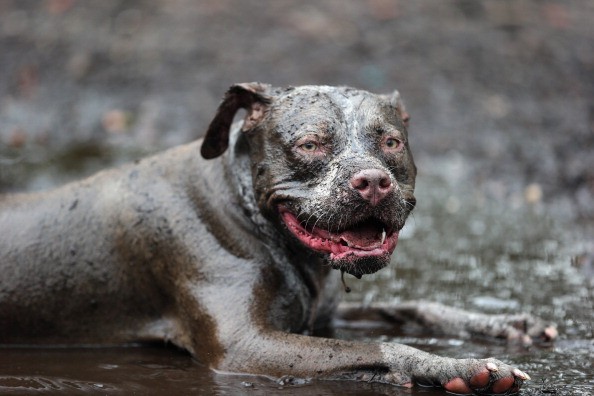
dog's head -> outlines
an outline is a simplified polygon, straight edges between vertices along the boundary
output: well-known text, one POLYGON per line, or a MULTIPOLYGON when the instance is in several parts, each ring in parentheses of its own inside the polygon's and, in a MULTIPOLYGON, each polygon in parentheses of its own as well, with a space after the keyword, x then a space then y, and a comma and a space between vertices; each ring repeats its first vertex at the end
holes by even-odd
POLYGON ((333 268, 342 270, 358 277, 375 272, 387 265, 396 246, 399 232, 415 204, 415 199, 413 194, 416 170, 409 147, 407 131, 408 119, 398 92, 388 95, 377 95, 364 91, 344 87, 306 86, 284 89, 273 89, 266 85, 255 83, 233 85, 228 91, 206 135, 201 150, 204 158, 213 158, 222 154, 227 148, 230 124, 239 107, 248 110, 241 129, 249 142, 254 194, 261 213, 288 234, 292 240, 326 256, 333 268))

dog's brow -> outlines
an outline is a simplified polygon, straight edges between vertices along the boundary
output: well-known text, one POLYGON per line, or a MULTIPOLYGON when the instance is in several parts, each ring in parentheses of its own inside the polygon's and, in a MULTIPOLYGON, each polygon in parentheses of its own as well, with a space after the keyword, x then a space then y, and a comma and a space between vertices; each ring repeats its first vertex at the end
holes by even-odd
POLYGON ((332 128, 332 120, 325 118, 321 118, 307 122, 304 123, 296 127, 296 135, 301 136, 305 134, 312 133, 312 132, 322 134, 327 134, 332 128))

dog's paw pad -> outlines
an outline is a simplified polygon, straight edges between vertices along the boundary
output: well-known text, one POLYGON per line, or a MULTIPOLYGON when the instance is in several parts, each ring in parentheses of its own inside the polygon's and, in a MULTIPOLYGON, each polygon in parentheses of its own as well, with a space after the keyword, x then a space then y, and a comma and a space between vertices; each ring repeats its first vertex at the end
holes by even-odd
POLYGON ((495 381, 492 386, 492 393, 497 394, 501 394, 506 393, 513 388, 515 381, 514 377, 505 377, 495 381))
POLYGON ((458 376, 451 379, 442 385, 449 392, 462 395, 471 394, 487 394, 491 395, 510 394, 514 394, 518 392, 523 382, 530 379, 527 374, 516 368, 512 368, 501 363, 497 364, 493 361, 488 361, 470 377, 458 376))
POLYGON ((447 382, 444 386, 445 389, 450 392, 457 394, 472 394, 472 391, 462 378, 458 377, 447 382))
POLYGON ((471 377, 469 382, 471 387, 474 388, 482 388, 487 387, 490 381, 490 375, 491 371, 497 371, 495 370, 491 370, 487 367, 476 374, 472 377, 471 377))

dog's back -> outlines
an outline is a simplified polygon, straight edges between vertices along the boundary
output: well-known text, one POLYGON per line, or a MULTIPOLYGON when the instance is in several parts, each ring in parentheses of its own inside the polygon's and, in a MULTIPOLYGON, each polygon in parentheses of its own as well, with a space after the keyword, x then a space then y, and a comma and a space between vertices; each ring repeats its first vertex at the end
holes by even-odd
POLYGON ((0 343, 116 343, 132 341, 139 337, 147 326, 161 317, 167 303, 155 284, 151 270, 135 268, 144 265, 142 255, 150 255, 150 247, 146 246, 147 228, 142 223, 147 221, 149 213, 158 210, 160 195, 169 190, 161 186, 170 182, 166 178, 168 164, 182 160, 188 149, 179 148, 164 155, 148 158, 145 164, 128 165, 115 170, 104 171, 85 180, 69 184, 49 192, 0 196, 0 317, 0 343))

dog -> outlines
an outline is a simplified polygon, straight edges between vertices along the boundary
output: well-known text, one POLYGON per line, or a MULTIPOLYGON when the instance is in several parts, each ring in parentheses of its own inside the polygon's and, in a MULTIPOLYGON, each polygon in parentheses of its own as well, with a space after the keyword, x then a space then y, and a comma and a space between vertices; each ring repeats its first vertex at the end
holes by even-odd
POLYGON ((347 273, 359 278, 388 266, 402 227, 414 207, 415 166, 408 142, 409 117, 398 92, 386 96, 346 87, 312 86, 277 88, 258 83, 234 84, 226 93, 203 139, 48 192, 0 196, 0 344, 119 344, 134 341, 168 341, 184 349, 216 371, 283 377, 372 381, 410 387, 416 384, 439 386, 452 393, 504 394, 517 392, 529 375, 495 359, 457 359, 441 357, 400 344, 355 342, 310 336, 317 329, 329 326, 336 315, 344 319, 367 317, 391 321, 415 320, 448 332, 462 332, 514 339, 555 338, 556 328, 528 315, 494 316, 475 314, 421 301, 399 305, 377 304, 366 307, 340 305, 340 275, 347 273), (244 121, 232 124, 238 110, 245 109, 244 121))

